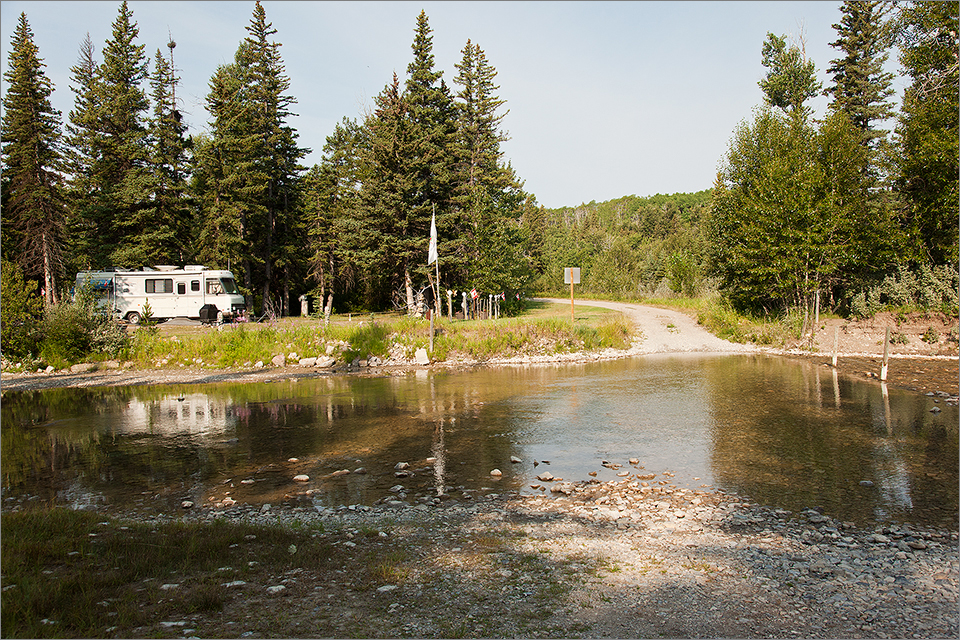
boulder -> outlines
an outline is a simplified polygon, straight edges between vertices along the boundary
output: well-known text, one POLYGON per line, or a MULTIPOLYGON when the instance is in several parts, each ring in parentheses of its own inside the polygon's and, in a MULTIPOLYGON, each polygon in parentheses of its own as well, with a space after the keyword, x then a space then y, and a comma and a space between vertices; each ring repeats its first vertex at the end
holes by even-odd
POLYGON ((415 356, 417 364, 422 365, 429 365, 430 361, 429 356, 425 348, 421 348, 416 351, 415 356))
POLYGON ((271 359, 271 363, 275 366, 282 366, 285 364, 286 358, 283 354, 278 354, 271 359))
POLYGON ((307 358, 302 358, 297 362, 301 366, 308 367, 312 367, 316 366, 317 362, 317 357, 309 357, 307 358))

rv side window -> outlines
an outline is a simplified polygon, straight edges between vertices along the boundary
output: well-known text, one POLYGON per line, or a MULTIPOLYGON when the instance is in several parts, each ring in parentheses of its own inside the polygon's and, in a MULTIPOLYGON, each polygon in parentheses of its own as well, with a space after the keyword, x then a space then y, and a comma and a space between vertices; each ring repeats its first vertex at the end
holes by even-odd
POLYGON ((191 281, 191 291, 194 292, 199 292, 200 290, 200 281, 198 280, 195 280, 191 281))
POLYGON ((177 285, 177 294, 182 295, 186 293, 186 283, 182 282, 178 282, 177 285))
POLYGON ((145 282, 145 293, 173 293, 173 279, 147 279, 145 282))
POLYGON ((206 293, 209 295, 217 295, 223 293, 223 289, 221 283, 219 279, 206 279, 206 293))

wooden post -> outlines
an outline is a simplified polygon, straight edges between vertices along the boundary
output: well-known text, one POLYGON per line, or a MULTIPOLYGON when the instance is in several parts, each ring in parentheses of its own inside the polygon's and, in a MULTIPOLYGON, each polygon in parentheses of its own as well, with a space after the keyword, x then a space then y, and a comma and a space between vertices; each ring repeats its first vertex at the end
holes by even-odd
POLYGON ((890 329, 888 326, 885 331, 883 360, 880 375, 880 380, 885 382, 887 379, 888 367, 889 351, 890 329))
POLYGON ((570 272, 570 284, 571 306, 571 322, 574 322, 575 318, 574 311, 574 284, 573 271, 571 267, 570 272))
POLYGON ((832 365, 835 369, 837 367, 838 351, 838 344, 839 326, 835 326, 834 335, 834 342, 832 360, 832 365))
POLYGON ((427 312, 429 316, 430 324, 430 329, 429 350, 431 354, 434 347, 434 314, 432 309, 428 305, 427 312))
POLYGON ((452 300, 453 290, 447 290, 448 296, 448 311, 449 319, 452 323, 453 317, 452 304, 452 300))

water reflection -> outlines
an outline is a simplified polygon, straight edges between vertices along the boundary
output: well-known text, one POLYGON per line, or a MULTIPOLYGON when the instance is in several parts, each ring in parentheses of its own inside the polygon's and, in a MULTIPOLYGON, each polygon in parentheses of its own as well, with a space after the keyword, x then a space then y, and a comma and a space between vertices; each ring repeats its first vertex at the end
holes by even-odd
POLYGON ((8 507, 28 494, 49 503, 108 504, 147 511, 177 508, 182 499, 214 504, 277 502, 299 496, 326 505, 370 503, 388 496, 396 484, 409 499, 432 498, 456 489, 537 491, 529 485, 544 468, 566 480, 586 480, 591 470, 602 480, 619 479, 614 471, 599 466, 604 459, 625 463, 631 456, 640 459, 640 473, 675 472, 672 482, 689 486, 711 485, 743 494, 759 502, 795 510, 821 505, 835 516, 859 522, 894 520, 955 524, 958 495, 957 408, 946 405, 935 415, 931 398, 844 377, 828 367, 771 357, 674 355, 601 363, 501 368, 460 373, 419 371, 406 375, 363 378, 332 376, 267 384, 141 387, 4 394, 2 406, 3 493, 8 507), (397 477, 396 463, 407 462, 410 467, 397 477), (300 473, 311 478, 303 483, 291 480, 300 473), (494 467, 504 472, 499 479, 489 476, 494 467))

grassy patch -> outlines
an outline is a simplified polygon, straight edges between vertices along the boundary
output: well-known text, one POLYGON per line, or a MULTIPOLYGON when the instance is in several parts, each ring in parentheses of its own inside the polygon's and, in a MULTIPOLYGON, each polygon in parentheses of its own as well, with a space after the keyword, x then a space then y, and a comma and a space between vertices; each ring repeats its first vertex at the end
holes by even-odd
MULTIPOLYGON (((136 330, 131 340, 129 354, 131 360, 144 367, 196 366, 217 368, 247 366, 258 361, 268 363, 277 355, 296 354, 298 358, 332 356, 342 363, 374 356, 386 360, 396 351, 411 359, 418 348, 427 348, 430 342, 430 322, 422 319, 382 315, 357 321, 338 320, 326 325, 312 318, 289 318, 273 324, 228 325, 221 327, 166 327, 159 331, 136 330)), ((633 327, 619 312, 592 307, 578 307, 575 321, 571 322, 566 305, 535 303, 523 317, 496 320, 456 321, 436 318, 433 361, 441 361, 462 357, 477 360, 524 355, 546 355, 579 351, 629 347, 633 327)))
POLYGON ((321 568, 332 556, 330 547, 325 543, 279 528, 220 522, 204 525, 177 523, 124 523, 94 514, 58 509, 2 514, 3 543, 2 570, 4 587, 0 612, 5 637, 129 637, 133 629, 175 616, 221 610, 230 594, 224 584, 247 577, 253 572, 268 571, 278 574, 293 568, 321 568))

